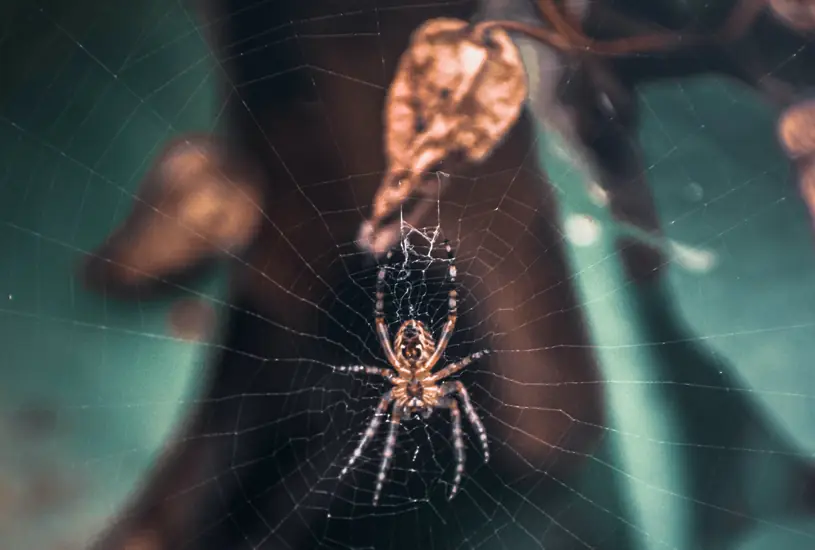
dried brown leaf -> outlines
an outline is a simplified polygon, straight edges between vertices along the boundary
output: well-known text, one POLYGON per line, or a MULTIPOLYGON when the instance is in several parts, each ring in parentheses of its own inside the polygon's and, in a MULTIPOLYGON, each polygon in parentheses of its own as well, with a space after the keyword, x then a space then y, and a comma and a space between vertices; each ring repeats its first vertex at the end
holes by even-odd
POLYGON ((432 166, 427 157, 442 159, 454 150, 459 150, 471 161, 481 161, 501 140, 518 118, 526 95, 526 78, 520 55, 507 33, 500 29, 491 29, 487 35, 478 35, 466 22, 454 19, 433 19, 416 31, 409 47, 400 60, 396 76, 389 90, 386 107, 386 149, 392 170, 426 170, 432 166))
POLYGON ((815 153, 815 101, 809 100, 790 106, 781 116, 778 123, 778 131, 781 144, 792 159, 815 153))
POLYGON ((375 198, 373 224, 377 223, 415 193, 421 194, 425 174, 455 156, 470 162, 484 161, 508 133, 519 117, 527 94, 526 76, 520 54, 506 31, 498 28, 475 27, 462 20, 446 18, 431 19, 415 31, 408 48, 401 57, 395 77, 388 92, 385 113, 385 146, 388 163, 388 172, 375 198))

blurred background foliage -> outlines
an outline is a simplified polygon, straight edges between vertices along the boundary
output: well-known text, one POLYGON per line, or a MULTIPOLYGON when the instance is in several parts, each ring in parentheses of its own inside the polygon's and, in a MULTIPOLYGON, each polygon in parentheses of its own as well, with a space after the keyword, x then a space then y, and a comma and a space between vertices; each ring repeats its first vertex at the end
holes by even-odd
MULTIPOLYGON (((118 509, 154 459, 196 390, 212 346, 173 339, 168 317, 172 303, 165 301, 124 304, 85 292, 73 273, 82 252, 91 250, 126 216, 136 185, 166 140, 183 132, 213 130, 221 105, 209 52, 191 11, 174 2, 113 3, 88 0, 76 3, 46 2, 37 10, 23 2, 5 2, 0 21, 0 463, 0 546, 10 550, 80 547, 118 509)), ((815 452, 815 375, 811 368, 815 261, 810 223, 775 137, 775 114, 752 93, 724 81, 708 78, 651 85, 641 96, 646 167, 671 244, 688 266, 671 265, 669 288, 632 287, 626 283, 612 249, 616 230, 586 195, 582 177, 554 152, 553 137, 545 137, 541 155, 560 194, 567 230, 592 217, 598 239, 586 245, 565 231, 577 279, 608 384, 612 424, 608 439, 609 460, 636 477, 619 476, 618 489, 630 506, 637 547, 698 548, 701 525, 692 518, 731 486, 717 480, 735 478, 752 489, 736 498, 749 499, 758 515, 771 512, 780 491, 794 490, 785 474, 789 455, 810 456, 815 452), (673 382, 684 376, 730 390, 681 394, 673 382), (784 437, 738 432, 753 417, 783 430, 784 437), (702 452, 703 430, 733 435, 717 453, 702 452), (757 448, 781 450, 779 455, 749 451, 757 448)), ((812 548, 813 522, 789 524, 770 518, 735 546, 747 550, 812 548)), ((217 301, 226 299, 221 272, 198 283, 196 289, 217 301)), ((590 485, 609 471, 599 465, 581 482, 590 485)))

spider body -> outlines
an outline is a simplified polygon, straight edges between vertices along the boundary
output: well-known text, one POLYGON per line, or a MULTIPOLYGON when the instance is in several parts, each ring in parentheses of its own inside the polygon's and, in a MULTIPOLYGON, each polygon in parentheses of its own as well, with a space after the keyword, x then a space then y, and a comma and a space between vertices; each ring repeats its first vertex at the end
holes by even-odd
POLYGON ((450 494, 451 499, 457 494, 464 471, 465 457, 461 421, 460 401, 469 422, 479 437, 486 462, 490 458, 486 431, 471 402, 466 387, 459 381, 443 381, 488 353, 484 350, 474 353, 435 372, 433 368, 440 360, 454 331, 457 318, 456 270, 451 245, 445 243, 449 260, 448 275, 452 284, 448 294, 448 317, 438 341, 421 321, 411 319, 404 321, 391 342, 384 311, 386 265, 381 266, 377 276, 376 291, 375 320, 378 339, 391 369, 360 365, 340 367, 336 370, 347 372, 362 372, 383 377, 393 385, 383 396, 361 439, 339 476, 344 476, 353 466, 375 435, 388 409, 392 409, 389 428, 372 503, 377 504, 394 454, 398 429, 403 416, 412 416, 420 412, 427 419, 437 407, 449 409, 452 421, 452 436, 456 461, 456 470, 450 494))
POLYGON ((440 388, 430 377, 432 366, 429 362, 435 351, 436 347, 434 339, 422 322, 411 319, 404 322, 396 333, 393 344, 393 348, 398 351, 397 356, 399 363, 395 367, 398 375, 393 382, 392 394, 394 405, 400 407, 411 414, 425 410, 431 410, 436 407, 441 396, 440 388))

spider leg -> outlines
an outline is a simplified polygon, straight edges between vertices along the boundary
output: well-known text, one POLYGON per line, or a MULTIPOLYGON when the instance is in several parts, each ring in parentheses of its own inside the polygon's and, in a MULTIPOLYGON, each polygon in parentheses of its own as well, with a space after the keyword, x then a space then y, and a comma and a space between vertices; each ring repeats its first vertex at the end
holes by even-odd
MULTIPOLYGON (((377 276, 375 299, 375 321, 378 340, 389 363, 395 368, 399 363, 391 344, 389 331, 385 319, 384 305, 385 295, 385 279, 388 265, 384 264, 380 266, 377 276)), ((388 252, 387 258, 388 262, 392 257, 392 252, 388 252)))
POLYGON ((488 439, 486 430, 472 403, 468 392, 463 384, 459 381, 442 383, 442 391, 444 395, 457 394, 461 401, 466 415, 469 422, 478 436, 481 446, 485 463, 489 461, 490 456, 488 439))
POLYGON ((429 377, 428 378, 429 381, 434 383, 444 379, 462 370, 471 364, 484 356, 489 354, 490 350, 485 349, 471 354, 459 361, 449 364, 429 377))
POLYGON ((450 289, 447 295, 447 321, 441 331, 441 335, 436 345, 436 349, 427 361, 428 368, 432 368, 439 360, 450 342, 453 332, 456 328, 456 319, 458 319, 458 291, 456 288, 456 259, 449 241, 444 240, 444 247, 447 251, 447 258, 449 262, 447 269, 447 276, 450 277, 450 289))
POLYGON ((448 408, 450 411, 452 422, 452 435, 456 464, 455 476, 452 485, 448 500, 452 500, 458 492, 465 467, 466 454, 465 454, 463 437, 461 423, 461 413, 457 402, 452 398, 447 397, 439 401, 439 405, 448 408))
POLYGON ((379 471, 375 490, 373 498, 373 504, 375 507, 378 503, 388 470, 391 464, 395 448, 398 432, 398 428, 401 421, 402 413, 401 407, 396 406, 391 413, 390 426, 384 449, 379 471))
POLYGON ((342 470, 339 476, 340 480, 351 469, 356 461, 361 455, 376 433, 381 423, 382 418, 391 402, 392 398, 391 391, 387 391, 382 397, 378 404, 373 417, 370 421, 360 441, 350 457, 346 465, 342 470))
POLYGON ((364 372, 366 374, 380 376, 393 383, 395 379, 394 372, 387 368, 376 367, 372 366, 353 365, 351 366, 340 366, 334 367, 334 370, 339 372, 354 373, 364 372))

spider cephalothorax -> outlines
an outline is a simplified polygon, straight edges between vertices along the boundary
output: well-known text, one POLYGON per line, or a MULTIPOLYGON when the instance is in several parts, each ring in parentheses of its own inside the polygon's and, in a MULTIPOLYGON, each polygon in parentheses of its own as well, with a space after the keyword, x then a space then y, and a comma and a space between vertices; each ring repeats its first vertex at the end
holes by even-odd
POLYGON ((373 438, 388 408, 392 406, 390 425, 373 499, 377 505, 394 452, 398 427, 403 416, 422 412, 426 418, 437 408, 446 408, 450 410, 452 421, 452 432, 456 462, 456 471, 449 498, 456 496, 463 475, 465 458, 458 397, 467 417, 480 439, 485 461, 490 458, 485 428, 472 405, 466 389, 460 381, 441 382, 486 354, 487 350, 476 352, 433 373, 432 369, 441 358, 453 333, 457 317, 457 292, 455 288, 456 271, 451 246, 445 243, 449 259, 448 273, 452 286, 448 294, 448 318, 437 343, 423 323, 413 318, 403 322, 391 343, 384 312, 384 292, 386 269, 384 265, 380 268, 377 279, 375 317, 377 336, 391 368, 364 366, 339 367, 338 371, 361 372, 385 377, 393 386, 381 399, 363 436, 340 475, 346 474, 373 438))

